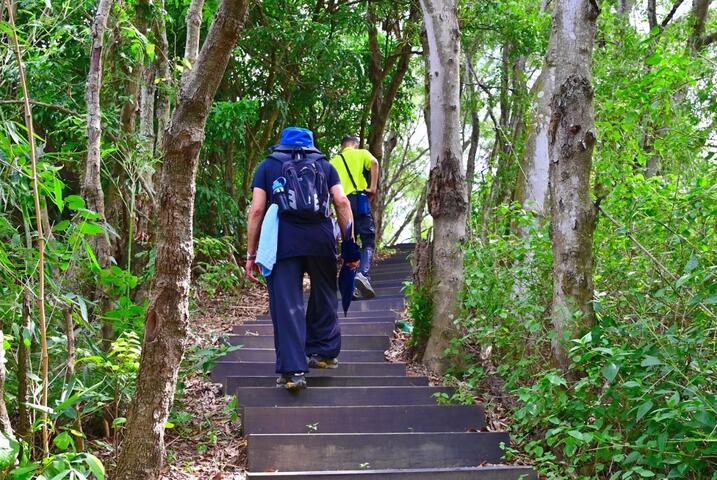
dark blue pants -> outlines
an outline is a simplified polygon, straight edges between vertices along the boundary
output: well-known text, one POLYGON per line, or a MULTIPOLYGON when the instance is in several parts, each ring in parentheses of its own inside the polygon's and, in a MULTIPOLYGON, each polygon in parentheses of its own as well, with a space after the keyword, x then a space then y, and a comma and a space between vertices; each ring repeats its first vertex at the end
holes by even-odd
POLYGON ((354 217, 356 235, 360 238, 361 244, 361 259, 359 272, 368 277, 371 264, 375 248, 375 238, 376 230, 374 220, 371 213, 362 215, 352 212, 354 217))
POLYGON ((306 257, 287 258, 277 261, 268 280, 270 311, 273 323, 277 373, 287 373, 309 372, 306 355, 317 355, 329 358, 338 357, 341 347, 341 336, 337 316, 338 301, 337 290, 337 263, 334 257, 306 257), (311 291, 306 312, 304 311, 303 284, 304 273, 308 273, 311 281, 311 291))

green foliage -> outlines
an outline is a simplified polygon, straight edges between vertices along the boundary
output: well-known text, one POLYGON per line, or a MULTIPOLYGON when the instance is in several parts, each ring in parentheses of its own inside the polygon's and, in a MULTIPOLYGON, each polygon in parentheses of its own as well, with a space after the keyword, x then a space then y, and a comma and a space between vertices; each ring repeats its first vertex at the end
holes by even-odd
POLYGON ((229 292, 235 292, 246 285, 247 280, 244 274, 243 267, 239 266, 236 259, 236 248, 228 236, 220 239, 209 237, 195 238, 195 247, 196 253, 193 271, 195 282, 201 291, 208 295, 213 295, 220 291, 229 292))
POLYGON ((409 344, 410 348, 423 348, 430 335, 432 320, 432 302, 430 296, 430 291, 426 285, 421 288, 416 287, 414 283, 406 283, 404 286, 404 292, 408 300, 408 314, 412 321, 413 328, 411 338, 409 344))

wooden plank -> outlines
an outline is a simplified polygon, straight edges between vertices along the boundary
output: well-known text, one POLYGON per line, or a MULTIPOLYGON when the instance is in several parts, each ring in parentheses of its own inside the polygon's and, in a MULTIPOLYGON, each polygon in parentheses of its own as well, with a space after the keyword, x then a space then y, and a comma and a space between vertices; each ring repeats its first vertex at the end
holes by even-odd
POLYGON ((339 387, 309 388, 299 391, 290 391, 273 387, 241 387, 227 393, 236 395, 238 405, 245 407, 265 406, 288 407, 315 406, 367 406, 390 405, 437 405, 437 400, 433 394, 441 393, 452 394, 454 389, 446 387, 394 387, 339 387))
MULTIPOLYGON (((266 362, 275 362, 276 358, 274 348, 242 348, 236 351, 231 352, 221 358, 224 361, 266 362)), ((380 350, 343 350, 338 357, 340 362, 385 362, 384 351, 380 350)))
POLYGON ((257 434, 290 433, 366 433, 457 432, 478 431, 485 426, 485 416, 483 408, 477 405, 459 406, 431 405, 433 406, 395 406, 303 407, 247 407, 243 409, 242 425, 244 435, 257 434))
MULTIPOLYGON (((388 336, 382 335, 374 336, 352 335, 342 335, 341 340, 341 348, 347 350, 379 350, 384 351, 390 347, 390 340, 388 336)), ((232 345, 241 345, 245 348, 274 348, 274 339, 273 335, 245 336, 229 335, 228 342, 232 345)))
MULTIPOLYGON (((345 335, 391 335, 393 331, 394 327, 393 321, 389 322, 348 322, 340 324, 341 333, 345 335)), ((233 328, 233 333, 237 335, 273 335, 273 325, 269 322, 260 324, 258 323, 247 325, 238 325, 233 328)))
MULTIPOLYGON (((315 369, 310 372, 309 377, 317 376, 401 376, 406 374, 406 366, 402 363, 340 363, 337 369, 315 369)), ((275 375, 275 362, 226 362, 221 361, 216 362, 211 374, 212 381, 223 384, 227 377, 232 376, 270 376, 275 375)))
MULTIPOLYGON (((370 386, 428 386, 430 380, 426 377, 412 376, 393 376, 376 377, 370 376, 366 377, 356 376, 335 376, 325 377, 307 376, 307 383, 309 387, 347 387, 370 386)), ((227 377, 226 382, 227 387, 226 390, 230 392, 239 387, 274 387, 277 376, 273 376, 259 376, 227 377)))
POLYGON ((539 480, 536 473, 531 467, 515 466, 485 466, 481 467, 470 467, 439 469, 371 470, 360 470, 305 472, 247 472, 247 479, 259 479, 268 478, 278 480, 342 480, 355 478, 378 479, 388 478, 394 480, 432 479, 441 480, 539 480))
MULTIPOLYGON (((378 321, 394 321, 399 318, 403 309, 389 309, 374 311, 353 311, 350 308, 346 317, 342 311, 338 312, 338 320, 342 322, 347 320, 352 321, 369 321, 373 322, 378 321)), ((271 322, 271 317, 267 314, 256 316, 256 320, 249 320, 244 322, 244 324, 255 322, 271 322)))
POLYGON ((309 471, 332 470, 448 468, 474 466, 479 466, 485 462, 498 463, 503 459, 503 452, 499 444, 509 444, 508 433, 480 432, 476 433, 393 433, 373 434, 369 433, 353 434, 259 434, 248 436, 248 466, 250 471, 309 471))

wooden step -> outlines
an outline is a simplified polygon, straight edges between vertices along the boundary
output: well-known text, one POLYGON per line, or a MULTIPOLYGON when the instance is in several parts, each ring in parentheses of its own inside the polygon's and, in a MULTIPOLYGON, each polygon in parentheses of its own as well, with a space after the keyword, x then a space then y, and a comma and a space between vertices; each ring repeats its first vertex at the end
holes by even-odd
MULTIPOLYGON (((347 350, 379 350, 384 351, 390 347, 390 340, 388 336, 382 335, 371 336, 355 335, 342 335, 341 340, 341 348, 347 350)), ((246 348, 274 348, 274 335, 246 336, 231 335, 227 338, 230 345, 240 345, 246 348)))
POLYGON ((284 389, 273 387, 241 387, 227 393, 236 395, 238 405, 245 407, 266 406, 289 407, 314 406, 367 406, 390 405, 437 405, 437 400, 433 394, 441 393, 452 394, 454 389, 446 387, 396 387, 388 386, 386 387, 335 387, 309 388, 299 391, 288 391, 284 389))
MULTIPOLYGON (((239 350, 231 352, 221 358, 224 361, 266 362, 275 362, 276 357, 274 348, 240 348, 239 350)), ((340 362, 385 362, 384 350, 343 350, 338 357, 340 362)))
POLYGON ((481 432, 477 433, 430 433, 292 434, 257 434, 248 436, 248 469, 255 472, 280 471, 286 472, 299 471, 385 469, 451 468, 473 466, 479 466, 485 462, 499 464, 504 454, 499 444, 509 444, 508 433, 481 432))
MULTIPOLYGON (((382 321, 394 321, 401 316, 402 309, 398 310, 363 311, 354 311, 350 309, 345 317, 343 311, 339 312, 338 315, 339 321, 350 321, 354 322, 359 321, 373 322, 382 321)), ((256 316, 256 320, 249 320, 244 322, 244 324, 250 324, 253 322, 271 322, 271 318, 269 314, 256 316)))
POLYGON ((530 467, 518 466, 484 466, 482 467, 465 467, 441 469, 365 470, 296 472, 247 472, 247 479, 253 479, 270 478, 278 480, 344 480, 353 478, 380 479, 387 478, 395 480, 431 479, 442 480, 538 480, 538 476, 530 467))
MULTIPOLYGON (((309 377, 351 376, 402 376, 406 374, 406 368, 405 364, 399 363, 340 363, 337 369, 317 369, 311 370, 309 377)), ((228 376, 269 376, 276 375, 275 370, 275 362, 228 362, 221 361, 216 362, 211 374, 212 381, 223 384, 228 376)))
POLYGON ((456 432, 478 431, 485 426, 485 416, 483 408, 477 405, 459 406, 432 405, 434 406, 395 406, 303 407, 247 407, 243 409, 242 425, 244 434, 303 433, 345 433, 456 432))
MULTIPOLYGON (((388 322, 342 322, 340 325, 342 335, 391 335, 394 329, 393 321, 388 322)), ((239 335, 273 335, 273 325, 269 322, 261 324, 238 325, 233 328, 233 333, 239 335)))
MULTIPOLYGON (((362 377, 358 376, 335 376, 323 377, 307 376, 307 383, 309 387, 350 387, 373 386, 429 386, 429 380, 427 377, 411 376, 362 377)), ((229 377, 226 379, 227 391, 232 392, 239 387, 274 387, 277 375, 271 376, 255 376, 229 377)))

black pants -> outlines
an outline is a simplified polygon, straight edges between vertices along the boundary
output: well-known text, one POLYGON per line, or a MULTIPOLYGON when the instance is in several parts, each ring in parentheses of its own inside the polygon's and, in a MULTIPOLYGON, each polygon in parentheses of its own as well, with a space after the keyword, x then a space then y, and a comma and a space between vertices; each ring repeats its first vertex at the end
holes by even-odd
POLYGON ((341 336, 337 316, 338 303, 337 290, 337 261, 333 256, 321 257, 306 256, 289 258, 277 261, 268 280, 270 303, 270 311, 273 323, 277 373, 289 373, 308 372, 306 355, 319 355, 323 357, 333 358, 339 355, 341 347, 341 336), (304 310, 303 283, 304 273, 308 273, 311 281, 311 291, 306 311, 304 310))

